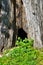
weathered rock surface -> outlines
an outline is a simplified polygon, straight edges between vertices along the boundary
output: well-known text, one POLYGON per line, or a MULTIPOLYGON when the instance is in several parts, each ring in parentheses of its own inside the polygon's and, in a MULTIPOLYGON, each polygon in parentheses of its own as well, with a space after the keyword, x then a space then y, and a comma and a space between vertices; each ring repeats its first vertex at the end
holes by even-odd
MULTIPOLYGON (((38 48, 41 48, 42 47, 42 41, 43 41, 43 1, 42 0, 16 0, 16 26, 17 26, 17 31, 19 28, 23 28, 24 31, 27 33, 27 36, 28 38, 33 38, 34 39, 34 47, 38 47, 38 48)), ((13 6, 14 4, 13 4, 13 0, 10 1, 10 0, 6 0, 8 2, 8 6, 5 7, 5 10, 7 12, 7 15, 5 16, 6 17, 9 19, 7 20, 7 24, 10 24, 8 22, 10 22, 12 24, 12 22, 14 18, 14 6, 13 6), (10 6, 8 7, 8 6, 10 6), (6 8, 7 7, 7 9, 6 8), (11 1, 12 1, 12 2, 11 1), (8 12, 7 11, 8 11, 8 12), (9 17, 9 18, 8 17, 9 17)), ((7 30, 9 31, 9 35, 11 36, 7 39, 7 45, 6 46, 10 47, 12 45, 13 30, 11 25, 11 28, 7 30), (11 30, 12 32, 10 33, 11 30)), ((6 20, 3 20, 6 21, 6 20)), ((3 2, 3 3, 5 3, 3 2)), ((5 0, 4 0, 5 1, 5 0)), ((5 4, 6 5, 6 4, 5 4)), ((3 6, 4 7, 4 6, 3 6)), ((9 26, 10 26, 10 25, 9 26)), ((17 32, 18 32, 18 31, 17 32)))
POLYGON ((34 47, 38 47, 41 48, 42 47, 42 40, 41 39, 42 32, 41 32, 43 28, 41 24, 41 22, 43 22, 42 18, 43 19, 41 12, 42 13, 42 6, 41 5, 42 5, 42 1, 41 0, 22 0, 23 4, 20 4, 21 3, 21 1, 20 1, 19 2, 17 1, 17 3, 19 7, 18 7, 18 9, 21 8, 19 11, 21 10, 22 15, 21 15, 21 21, 20 21, 20 16, 18 17, 18 20, 17 20, 17 26, 22 27, 27 32, 27 36, 28 38, 33 38, 34 39, 34 47), (20 6, 21 5, 21 7, 20 6), (18 3, 19 3, 19 4, 18 3), (21 7, 22 7, 22 8, 21 7))

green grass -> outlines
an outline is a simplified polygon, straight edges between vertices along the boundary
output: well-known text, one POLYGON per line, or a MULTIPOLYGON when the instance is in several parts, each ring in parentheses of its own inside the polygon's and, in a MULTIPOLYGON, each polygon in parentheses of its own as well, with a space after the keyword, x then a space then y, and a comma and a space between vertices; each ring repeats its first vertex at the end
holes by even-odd
POLYGON ((16 41, 16 45, 17 47, 11 49, 13 50, 8 50, 4 51, 3 57, 1 58, 0 59, 0 65, 43 65, 43 48, 41 51, 33 48, 33 43, 35 42, 31 39, 29 39, 29 40, 25 38, 26 39, 22 41, 22 39, 18 38, 17 43, 16 41), (6 55, 7 53, 7 57, 6 55))

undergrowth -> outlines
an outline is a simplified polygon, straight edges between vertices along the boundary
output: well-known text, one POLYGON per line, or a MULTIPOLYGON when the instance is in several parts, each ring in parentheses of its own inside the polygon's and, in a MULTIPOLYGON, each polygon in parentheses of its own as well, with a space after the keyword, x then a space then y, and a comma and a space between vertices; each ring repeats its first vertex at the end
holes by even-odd
POLYGON ((16 42, 16 47, 12 48, 12 50, 5 50, 2 58, 0 58, 0 65, 43 65, 43 50, 41 50, 41 51, 33 48, 34 39, 33 41, 33 39, 29 39, 29 41, 26 37, 22 42, 22 39, 20 39, 20 36, 16 42))

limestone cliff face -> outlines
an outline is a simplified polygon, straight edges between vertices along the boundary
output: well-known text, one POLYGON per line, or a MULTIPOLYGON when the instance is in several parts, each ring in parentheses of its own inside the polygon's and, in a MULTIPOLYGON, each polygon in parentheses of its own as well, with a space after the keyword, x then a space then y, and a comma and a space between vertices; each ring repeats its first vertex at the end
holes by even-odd
POLYGON ((17 20, 17 26, 21 28, 21 26, 24 30, 25 31, 26 31, 28 39, 29 38, 33 38, 34 40, 34 47, 38 47, 41 48, 42 47, 42 43, 41 36, 43 33, 42 34, 43 25, 40 24, 43 22, 42 6, 42 4, 43 4, 41 0, 22 0, 23 3, 21 3, 21 0, 17 0, 17 4, 18 4, 20 9, 18 9, 19 13, 21 13, 21 14, 18 19, 20 20, 17 20), (18 3, 18 1, 19 1, 19 2, 18 3))
MULTIPOLYGON (((34 40, 34 47, 38 47, 41 48, 42 47, 42 43, 43 39, 42 40, 43 36, 43 0, 16 0, 16 25, 17 29, 22 28, 27 34, 28 39, 29 38, 33 38, 34 40)), ((9 21, 7 22, 10 22, 12 24, 13 19, 14 21, 14 5, 13 1, 15 0, 6 0, 8 2, 9 10, 9 11, 8 15, 5 16, 7 16, 9 21)), ((14 31, 12 31, 12 28, 12 27, 9 29, 8 30, 9 32, 7 32, 11 35, 10 36, 7 40, 7 46, 10 47, 12 46, 12 41, 13 33, 14 31), (11 30, 12 32, 11 31, 10 33, 11 30)), ((7 9, 8 12, 8 9, 7 8, 4 9, 6 10, 7 9)), ((6 1, 4 0, 2 0, 4 1, 6 1)), ((6 5, 6 4, 5 3, 5 5, 6 5)), ((17 30, 17 32, 18 32, 18 31, 17 30)))
POLYGON ((28 29, 26 16, 25 9, 25 8, 22 2, 20 1, 22 0, 16 0, 16 26, 19 28, 23 28, 26 33, 28 33, 28 29), (17 7, 18 5, 18 9, 17 7))

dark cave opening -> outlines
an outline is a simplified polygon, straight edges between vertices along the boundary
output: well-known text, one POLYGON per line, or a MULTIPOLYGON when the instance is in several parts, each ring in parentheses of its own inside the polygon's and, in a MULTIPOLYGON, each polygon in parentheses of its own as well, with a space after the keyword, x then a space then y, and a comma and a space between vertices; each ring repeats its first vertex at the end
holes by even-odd
POLYGON ((18 30, 18 37, 20 37, 23 41, 26 37, 27 39, 27 33, 21 28, 19 29, 18 30))

